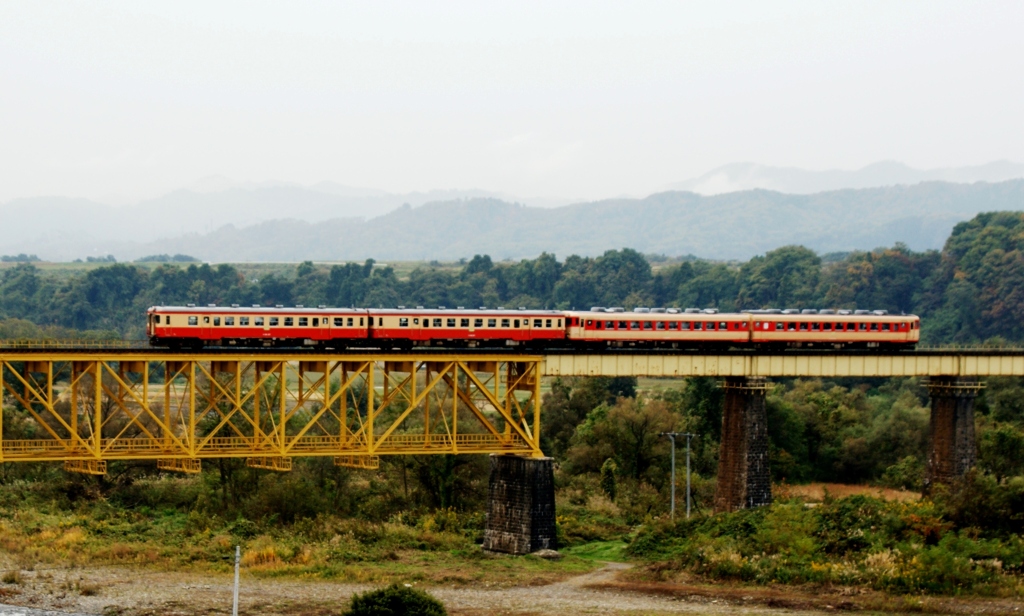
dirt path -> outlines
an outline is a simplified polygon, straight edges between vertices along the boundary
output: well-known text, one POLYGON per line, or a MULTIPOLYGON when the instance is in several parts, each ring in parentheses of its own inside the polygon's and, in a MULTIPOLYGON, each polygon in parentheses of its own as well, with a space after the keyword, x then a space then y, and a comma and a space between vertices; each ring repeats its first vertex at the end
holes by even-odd
MULTIPOLYGON (((42 616, 42 612, 19 610, 12 605, 72 613, 135 616, 161 616, 230 613, 231 580, 229 576, 179 572, 140 571, 123 568, 88 569, 27 572, 17 594, 10 594, 1 600, 12 607, 0 606, 0 616, 42 616), (96 594, 82 596, 82 587, 96 594)), ((430 587, 429 591, 446 605, 452 614, 461 616, 504 615, 510 616, 600 614, 781 614, 793 611, 753 606, 748 607, 700 598, 696 601, 664 595, 598 587, 614 583, 618 573, 630 567, 626 564, 608 563, 601 569, 552 584, 528 587, 496 588, 461 586, 430 587)), ((369 586, 311 580, 242 577, 240 599, 241 614, 277 616, 324 616, 338 613, 353 593, 365 591, 369 586)))

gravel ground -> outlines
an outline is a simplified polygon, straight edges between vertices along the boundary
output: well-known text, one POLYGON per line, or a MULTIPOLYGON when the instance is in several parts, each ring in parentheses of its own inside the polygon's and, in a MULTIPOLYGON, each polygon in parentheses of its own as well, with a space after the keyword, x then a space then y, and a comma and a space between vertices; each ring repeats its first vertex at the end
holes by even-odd
MULTIPOLYGON (((81 616, 101 614, 112 616, 167 616, 207 614, 230 614, 232 587, 231 576, 178 572, 140 571, 123 567, 26 572, 16 594, 7 593, 2 601, 27 607, 0 605, 0 616, 81 616), (83 597, 80 588, 89 589, 83 597)), ((461 586, 428 588, 431 593, 445 603, 451 613, 459 616, 506 615, 510 616, 598 614, 645 615, 678 614, 790 614, 794 611, 754 606, 743 606, 700 597, 684 598, 611 589, 597 589, 590 586, 611 582, 629 565, 610 563, 600 570, 548 585, 527 587, 495 588, 461 586)), ((242 577, 239 612, 246 615, 323 616, 338 613, 353 593, 367 590, 368 586, 308 580, 242 577)))

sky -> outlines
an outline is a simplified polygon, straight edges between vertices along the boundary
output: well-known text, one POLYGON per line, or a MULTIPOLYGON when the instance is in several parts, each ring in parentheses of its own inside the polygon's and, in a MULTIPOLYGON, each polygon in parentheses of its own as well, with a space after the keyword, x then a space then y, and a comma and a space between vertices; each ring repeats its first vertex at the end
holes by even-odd
POLYGON ((814 169, 855 169, 879 160, 897 160, 919 168, 966 166, 1004 159, 1024 162, 1024 2, 784 2, 468 2, 382 1, 368 2, 147 2, 16 2, 0 2, 0 200, 58 194, 121 203, 157 196, 215 174, 241 181, 331 182, 398 192, 438 189, 483 189, 515 195, 591 199, 647 193, 740 160, 814 169))

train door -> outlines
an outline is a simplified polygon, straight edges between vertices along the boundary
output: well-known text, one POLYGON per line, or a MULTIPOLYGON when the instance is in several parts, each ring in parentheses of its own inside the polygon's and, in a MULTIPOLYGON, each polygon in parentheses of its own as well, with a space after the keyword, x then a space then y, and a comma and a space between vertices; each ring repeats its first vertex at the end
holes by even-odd
POLYGON ((199 318, 200 335, 198 336, 203 340, 210 340, 213 336, 212 317, 209 315, 201 315, 199 318))

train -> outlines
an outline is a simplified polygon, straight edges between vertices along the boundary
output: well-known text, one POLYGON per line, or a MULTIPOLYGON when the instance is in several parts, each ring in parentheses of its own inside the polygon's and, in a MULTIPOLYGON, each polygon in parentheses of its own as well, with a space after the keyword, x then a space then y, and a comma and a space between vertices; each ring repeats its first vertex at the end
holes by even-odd
POLYGON ((914 315, 893 315, 883 310, 771 309, 724 313, 711 309, 593 307, 589 310, 504 309, 426 308, 362 309, 294 306, 188 306, 154 306, 147 310, 147 332, 151 345, 183 350, 210 347, 292 348, 410 350, 418 348, 494 348, 530 350, 643 348, 691 350, 732 349, 785 349, 796 348, 889 350, 914 349, 920 338, 920 318, 914 315))

